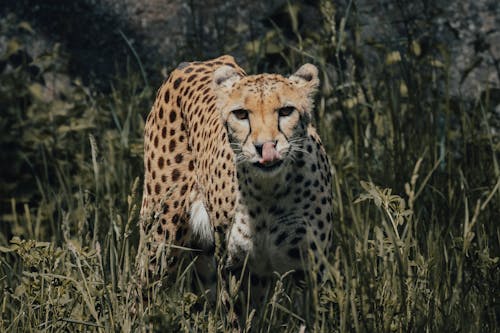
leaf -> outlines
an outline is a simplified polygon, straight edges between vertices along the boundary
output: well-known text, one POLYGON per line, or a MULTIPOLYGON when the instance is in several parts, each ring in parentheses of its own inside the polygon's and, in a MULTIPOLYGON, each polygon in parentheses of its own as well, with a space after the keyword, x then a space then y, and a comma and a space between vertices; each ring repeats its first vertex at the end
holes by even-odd
POLYGON ((27 21, 23 21, 18 24, 18 28, 25 30, 33 34, 34 32, 34 31, 31 26, 27 21))
POLYGON ((399 51, 392 51, 387 54, 386 57, 385 61, 387 65, 389 65, 400 62, 402 59, 401 60, 401 55, 399 51))
POLYGON ((37 83, 34 83, 30 85, 29 84, 28 89, 29 91, 34 98, 39 100, 41 101, 45 101, 46 99, 45 93, 45 89, 41 84, 37 83))
POLYGON ((411 44, 411 49, 412 51, 417 57, 421 55, 421 49, 420 45, 417 41, 413 40, 411 44))
POLYGON ((22 48, 19 42, 15 39, 10 39, 7 45, 7 56, 11 56, 11 55, 16 53, 22 48))
POLYGON ((7 253, 15 251, 17 248, 17 246, 13 246, 9 248, 8 247, 0 246, 0 252, 7 253))

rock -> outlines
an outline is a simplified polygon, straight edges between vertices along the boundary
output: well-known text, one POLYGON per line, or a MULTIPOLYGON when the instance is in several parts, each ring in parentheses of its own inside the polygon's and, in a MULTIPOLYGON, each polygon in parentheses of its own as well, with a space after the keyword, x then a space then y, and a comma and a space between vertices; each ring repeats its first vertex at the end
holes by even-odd
MULTIPOLYGON (((45 38, 62 44, 70 55, 70 70, 86 78, 94 72, 94 79, 101 79, 105 84, 116 67, 125 68, 127 60, 134 66, 143 65, 154 81, 159 80, 159 68, 164 67, 164 74, 176 66, 179 60, 204 59, 217 56, 222 53, 231 53, 244 64, 247 60, 245 46, 248 42, 261 40, 272 27, 272 22, 283 28, 283 33, 294 38, 289 26, 282 25, 281 18, 287 16, 287 1, 281 0, 264 2, 209 0, 205 1, 161 0, 140 1, 132 0, 87 0, 62 4, 55 0, 38 1, 34 0, 11 1, 0 12, 13 11, 21 18, 34 23, 34 27, 43 30, 45 38)), ((420 52, 427 52, 426 47, 434 48, 438 46, 449 51, 450 61, 450 85, 452 96, 474 98, 487 87, 500 88, 500 3, 496 0, 438 0, 434 2, 383 0, 377 1, 359 0, 352 2, 345 31, 353 33, 348 36, 361 46, 363 63, 368 69, 381 61, 371 45, 377 42, 395 50, 404 46, 409 38, 419 42, 420 52)), ((313 34, 318 28, 319 4, 312 4, 299 1, 302 30, 309 29, 313 34)), ((345 14, 350 0, 340 0, 334 3, 339 20, 345 14)))

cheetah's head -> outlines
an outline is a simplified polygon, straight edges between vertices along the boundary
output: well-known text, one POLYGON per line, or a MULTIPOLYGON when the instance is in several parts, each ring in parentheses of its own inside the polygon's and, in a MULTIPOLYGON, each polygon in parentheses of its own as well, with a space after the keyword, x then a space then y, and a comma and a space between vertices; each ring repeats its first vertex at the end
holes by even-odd
POLYGON ((288 78, 274 74, 264 74, 241 77, 233 67, 223 66, 214 71, 213 83, 214 91, 217 97, 217 106, 221 113, 222 120, 226 127, 231 146, 236 156, 236 163, 250 164, 255 171, 265 175, 273 176, 286 165, 291 165, 295 153, 303 150, 302 143, 307 134, 307 128, 310 123, 313 106, 313 97, 317 90, 319 83, 317 68, 311 64, 305 64, 295 73, 288 78))

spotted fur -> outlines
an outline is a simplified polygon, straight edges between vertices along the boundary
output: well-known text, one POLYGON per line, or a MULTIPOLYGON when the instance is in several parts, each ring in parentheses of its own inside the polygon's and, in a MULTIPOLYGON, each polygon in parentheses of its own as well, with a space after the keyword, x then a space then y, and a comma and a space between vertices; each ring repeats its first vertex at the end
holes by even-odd
MULTIPOLYGON (((208 253, 214 248, 214 233, 219 231, 225 241, 227 252, 227 268, 240 268, 247 256, 250 270, 261 276, 268 276, 275 272, 282 273, 292 270, 301 270, 310 250, 315 260, 327 249, 331 238, 332 210, 331 173, 326 153, 312 124, 313 98, 319 84, 317 68, 307 63, 289 78, 274 74, 246 75, 230 56, 224 56, 205 62, 182 63, 160 88, 145 127, 145 166, 144 189, 141 213, 141 230, 146 234, 152 229, 154 236, 150 248, 153 254, 160 244, 172 244, 199 248, 208 253)), ((151 264, 155 264, 154 255, 151 264)))

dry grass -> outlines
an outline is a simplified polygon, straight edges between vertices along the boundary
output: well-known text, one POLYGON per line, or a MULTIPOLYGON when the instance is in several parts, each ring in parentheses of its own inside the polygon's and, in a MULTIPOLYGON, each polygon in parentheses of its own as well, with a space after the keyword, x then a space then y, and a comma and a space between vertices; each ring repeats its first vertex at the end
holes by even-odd
MULTIPOLYGON (((323 75, 323 89, 318 99, 317 123, 330 154, 335 176, 335 234, 331 257, 323 259, 328 271, 326 283, 318 284, 311 273, 302 286, 293 285, 289 276, 278 276, 261 311, 245 313, 247 328, 260 332, 458 332, 500 332, 500 244, 500 173, 498 165, 499 147, 494 111, 485 92, 484 97, 473 102, 450 98, 446 83, 446 66, 435 66, 444 56, 438 52, 420 58, 410 52, 399 54, 406 62, 388 61, 372 72, 357 72, 341 60, 341 48, 331 44, 330 33, 342 33, 341 27, 331 26, 322 31, 323 39, 315 42, 302 37, 295 45, 283 40, 284 56, 292 67, 306 60, 318 63, 323 75), (333 68, 331 58, 340 61, 333 68)), ((54 48, 39 58, 27 60, 21 37, 11 31, 17 23, 3 22, 2 33, 19 44, 15 53, 0 55, 8 65, 1 72, 0 104, 2 108, 0 145, 11 169, 2 172, 0 255, 0 332, 83 332, 94 331, 223 332, 231 330, 221 305, 211 306, 201 294, 192 290, 191 265, 179 273, 170 287, 164 280, 156 281, 141 303, 134 269, 138 244, 138 205, 141 193, 143 121, 153 97, 153 91, 143 88, 141 72, 117 78, 109 95, 100 93, 75 82, 48 93, 48 78, 65 74, 65 60, 54 48), (13 61, 16 53, 22 61, 13 61)), ((234 280, 226 288, 234 298, 242 297, 234 280)))

